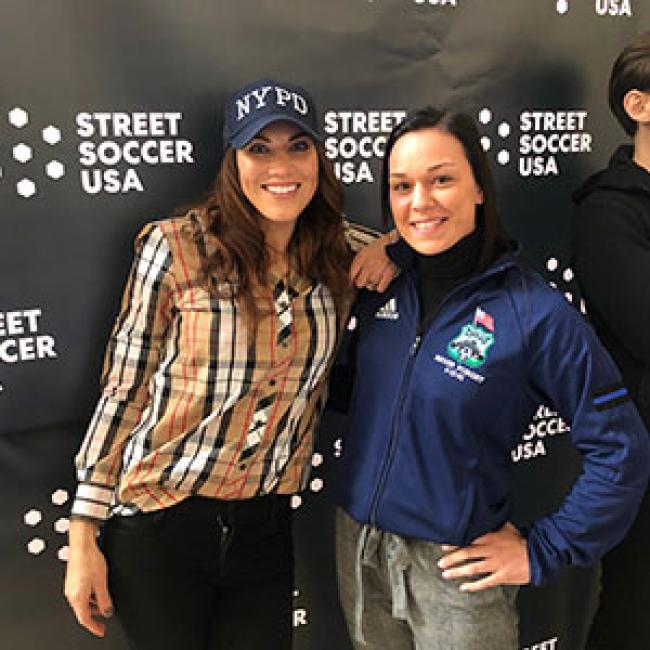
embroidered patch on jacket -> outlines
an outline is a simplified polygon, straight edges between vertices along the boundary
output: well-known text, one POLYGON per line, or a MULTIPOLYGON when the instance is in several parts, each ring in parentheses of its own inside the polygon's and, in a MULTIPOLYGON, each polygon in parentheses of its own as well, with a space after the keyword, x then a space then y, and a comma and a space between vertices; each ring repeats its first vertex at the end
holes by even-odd
POLYGON ((603 411, 614 407, 630 399, 627 389, 621 382, 615 384, 594 392, 593 397, 595 407, 599 411, 603 411))
POLYGON ((458 335, 447 344, 447 352, 456 361, 472 368, 478 367, 484 364, 487 359, 488 351, 495 341, 493 317, 478 306, 475 312, 473 322, 465 324, 458 335))
POLYGON ((376 313, 374 317, 378 319, 393 320, 397 320, 399 317, 399 311, 398 313, 396 298, 390 298, 376 313))

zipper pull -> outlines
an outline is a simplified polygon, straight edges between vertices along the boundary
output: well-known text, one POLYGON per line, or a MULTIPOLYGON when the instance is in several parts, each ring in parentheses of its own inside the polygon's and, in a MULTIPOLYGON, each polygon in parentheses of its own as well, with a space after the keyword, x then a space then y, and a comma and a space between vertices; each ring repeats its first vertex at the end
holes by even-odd
POLYGON ((221 543, 223 544, 227 539, 230 531, 230 527, 224 520, 221 516, 217 516, 217 523, 219 528, 221 543))
POLYGON ((421 339, 421 335, 417 335, 411 347, 410 352, 411 356, 415 356, 418 350, 421 339))
POLYGON ((217 518, 217 523, 219 531, 219 565, 221 570, 223 571, 227 557, 227 555, 232 538, 233 527, 229 520, 219 515, 217 518))

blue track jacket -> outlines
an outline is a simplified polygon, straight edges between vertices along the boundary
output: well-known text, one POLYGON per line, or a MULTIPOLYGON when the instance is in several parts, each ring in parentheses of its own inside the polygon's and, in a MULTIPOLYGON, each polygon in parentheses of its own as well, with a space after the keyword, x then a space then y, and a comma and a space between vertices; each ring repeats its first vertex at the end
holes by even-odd
POLYGON ((591 564, 622 539, 635 515, 649 478, 650 460, 647 432, 621 381, 620 374, 583 317, 537 275, 509 253, 447 295, 427 332, 418 335, 419 309, 411 251, 401 242, 389 251, 403 271, 384 294, 361 292, 353 312, 349 335, 357 338, 353 347, 356 371, 343 450, 330 488, 334 500, 355 519, 404 536, 463 546, 485 533, 499 528, 511 517, 511 453, 540 403, 550 406, 571 422, 571 440, 584 459, 582 471, 558 510, 534 522, 526 532, 532 584, 547 583, 562 566, 591 564))

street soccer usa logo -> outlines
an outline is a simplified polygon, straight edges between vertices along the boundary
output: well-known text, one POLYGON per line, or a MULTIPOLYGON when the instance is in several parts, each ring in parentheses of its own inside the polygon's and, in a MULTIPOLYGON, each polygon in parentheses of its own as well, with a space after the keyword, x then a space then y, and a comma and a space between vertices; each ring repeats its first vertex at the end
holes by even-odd
POLYGON ((7 111, 7 121, 9 125, 10 156, 9 160, 0 160, 0 183, 13 184, 16 195, 27 200, 43 192, 51 182, 57 182, 70 173, 78 175, 81 190, 88 195, 109 194, 122 194, 145 191, 145 171, 152 167, 194 164, 194 144, 181 135, 183 114, 177 111, 131 112, 79 112, 74 119, 74 135, 51 123, 36 125, 26 107, 16 106, 7 111), (77 158, 74 162, 62 160, 61 143, 77 137, 77 158))

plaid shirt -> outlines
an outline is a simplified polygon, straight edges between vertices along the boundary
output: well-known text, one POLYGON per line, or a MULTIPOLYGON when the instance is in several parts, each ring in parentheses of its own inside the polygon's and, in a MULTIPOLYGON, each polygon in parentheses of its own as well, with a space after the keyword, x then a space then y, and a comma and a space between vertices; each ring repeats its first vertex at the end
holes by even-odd
MULTIPOLYGON (((327 373, 346 314, 337 314, 330 291, 293 273, 288 280, 272 276, 268 293, 260 298, 264 309, 255 338, 250 342, 240 306, 232 297, 211 298, 202 280, 200 246, 209 246, 209 236, 197 243, 186 231, 188 216, 147 224, 137 237, 135 257, 119 314, 107 348, 101 383, 101 396, 75 461, 79 483, 71 514, 104 521, 112 510, 121 514, 155 510, 173 505, 191 494, 227 499, 244 499, 273 492, 287 494, 300 490, 306 483, 312 451, 314 430, 325 395, 327 373)), ((346 228, 349 244, 354 250, 377 235, 356 227, 346 228)), ((223 287, 232 296, 232 284, 223 287)))

